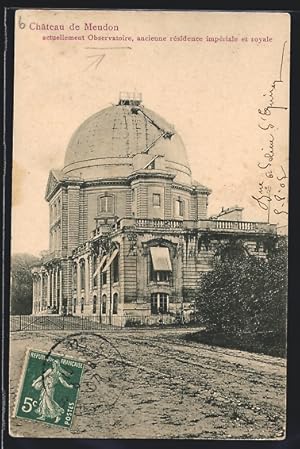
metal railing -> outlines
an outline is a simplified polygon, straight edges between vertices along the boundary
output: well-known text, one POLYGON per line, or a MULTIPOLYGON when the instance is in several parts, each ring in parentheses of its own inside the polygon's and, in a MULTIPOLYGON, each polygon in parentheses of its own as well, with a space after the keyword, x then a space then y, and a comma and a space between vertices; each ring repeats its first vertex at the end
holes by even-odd
POLYGON ((61 331, 74 331, 79 330, 86 331, 128 329, 153 328, 164 327, 184 326, 191 323, 184 322, 179 318, 169 314, 162 314, 158 315, 147 315, 141 316, 119 315, 106 316, 92 315, 75 315, 71 316, 55 315, 10 315, 10 332, 27 331, 42 331, 46 330, 61 331))

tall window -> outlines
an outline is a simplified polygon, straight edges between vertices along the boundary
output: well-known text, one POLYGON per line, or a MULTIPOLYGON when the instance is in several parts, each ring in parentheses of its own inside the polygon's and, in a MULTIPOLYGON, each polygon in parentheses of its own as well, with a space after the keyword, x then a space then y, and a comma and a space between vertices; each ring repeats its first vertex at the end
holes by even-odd
POLYGON ((114 293, 113 298, 113 314, 117 314, 118 312, 118 294, 116 293, 114 293))
POLYGON ((107 283, 107 271, 103 272, 101 276, 102 276, 102 285, 106 285, 107 283))
POLYGON ((156 293, 152 294, 151 295, 151 314, 157 314, 159 306, 158 307, 159 301, 158 294, 156 293))
MULTIPOLYGON (((97 261, 97 257, 98 256, 94 255, 92 260, 93 262, 93 271, 92 271, 94 275, 95 269, 96 271, 97 261)), ((98 276, 96 275, 94 276, 93 274, 93 287, 97 287, 97 282, 98 276)))
POLYGON ((113 276, 113 282, 118 282, 119 280, 119 254, 117 254, 114 259, 112 264, 113 276))
POLYGON ((157 193, 153 193, 153 206, 159 207, 161 204, 161 195, 157 193))
POLYGON ((185 216, 184 215, 184 202, 183 200, 179 198, 180 199, 175 200, 175 215, 181 217, 185 216))
POLYGON ((96 313, 97 303, 97 298, 94 294, 93 300, 93 304, 92 313, 94 314, 96 313))
POLYGON ((160 298, 159 311, 162 313, 167 313, 168 311, 168 295, 164 293, 160 293, 160 298))
POLYGON ((168 294, 164 293, 154 293, 152 294, 151 295, 151 314, 166 313, 168 312, 168 307, 169 299, 168 294))
POLYGON ((106 310, 107 298, 106 294, 103 294, 102 299, 102 314, 106 314, 106 310))
POLYGON ((73 289, 76 290, 77 290, 77 264, 75 264, 77 263, 73 264, 72 271, 72 275, 73 289))
POLYGON ((98 197, 98 214, 105 213, 114 213, 114 199, 112 195, 104 195, 106 196, 102 196, 98 197))
POLYGON ((80 277, 81 285, 81 289, 85 289, 85 262, 86 261, 82 260, 80 262, 80 277))

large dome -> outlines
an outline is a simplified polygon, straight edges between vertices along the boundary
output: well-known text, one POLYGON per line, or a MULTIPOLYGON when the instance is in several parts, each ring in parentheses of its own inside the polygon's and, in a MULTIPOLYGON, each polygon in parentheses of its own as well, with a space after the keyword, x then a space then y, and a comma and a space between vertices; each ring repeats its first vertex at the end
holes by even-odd
POLYGON ((120 101, 119 105, 111 106, 96 113, 83 122, 72 136, 66 151, 63 173, 68 177, 79 176, 84 179, 123 177, 132 174, 134 170, 134 156, 141 153, 149 156, 164 156, 164 165, 166 170, 174 173, 178 182, 190 183, 190 170, 185 148, 181 138, 170 124, 156 113, 142 106, 140 102, 128 101, 120 101))

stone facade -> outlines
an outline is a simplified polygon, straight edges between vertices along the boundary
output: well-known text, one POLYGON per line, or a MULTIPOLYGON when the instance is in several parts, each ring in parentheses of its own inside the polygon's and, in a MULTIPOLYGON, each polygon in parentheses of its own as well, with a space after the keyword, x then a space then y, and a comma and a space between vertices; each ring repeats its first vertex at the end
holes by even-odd
POLYGON ((188 317, 193 310, 193 293, 202 273, 212 269, 213 260, 230 250, 265 258, 276 233, 275 227, 268 224, 242 221, 242 208, 236 207, 224 210, 216 217, 207 218, 207 209, 210 190, 192 179, 183 143, 173 128, 159 116, 143 107, 140 100, 131 96, 119 100, 119 104, 99 112, 82 124, 74 134, 68 147, 63 170, 51 170, 47 186, 46 199, 49 204, 49 224, 50 246, 48 255, 43 258, 41 265, 33 269, 33 314, 54 313, 80 315, 96 315, 106 324, 122 324, 134 317, 154 323, 163 315, 165 321, 174 321, 179 315, 188 317))

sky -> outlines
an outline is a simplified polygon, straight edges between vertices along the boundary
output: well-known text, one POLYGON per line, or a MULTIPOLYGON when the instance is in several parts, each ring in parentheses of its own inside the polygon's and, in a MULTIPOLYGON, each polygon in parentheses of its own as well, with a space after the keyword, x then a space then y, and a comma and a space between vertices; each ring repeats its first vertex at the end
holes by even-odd
POLYGON ((238 205, 244 207, 243 219, 248 221, 268 221, 282 225, 287 225, 289 81, 289 15, 276 13, 239 13, 115 11, 19 10, 16 17, 14 93, 12 246, 12 253, 25 252, 37 255, 48 248, 48 205, 44 198, 49 169, 62 169, 66 149, 72 134, 81 123, 92 114, 118 101, 120 91, 142 92, 144 106, 158 113, 174 126, 184 141, 194 179, 212 189, 209 201, 209 215, 216 214, 220 209, 238 205), (84 40, 54 40, 48 37, 67 36, 83 37, 84 40), (118 37, 124 39, 116 41, 95 39, 95 37, 118 37), (119 29, 114 31, 100 30, 107 24, 119 29), (50 30, 56 26, 64 30, 50 30), (155 41, 151 37, 165 40, 155 41))

